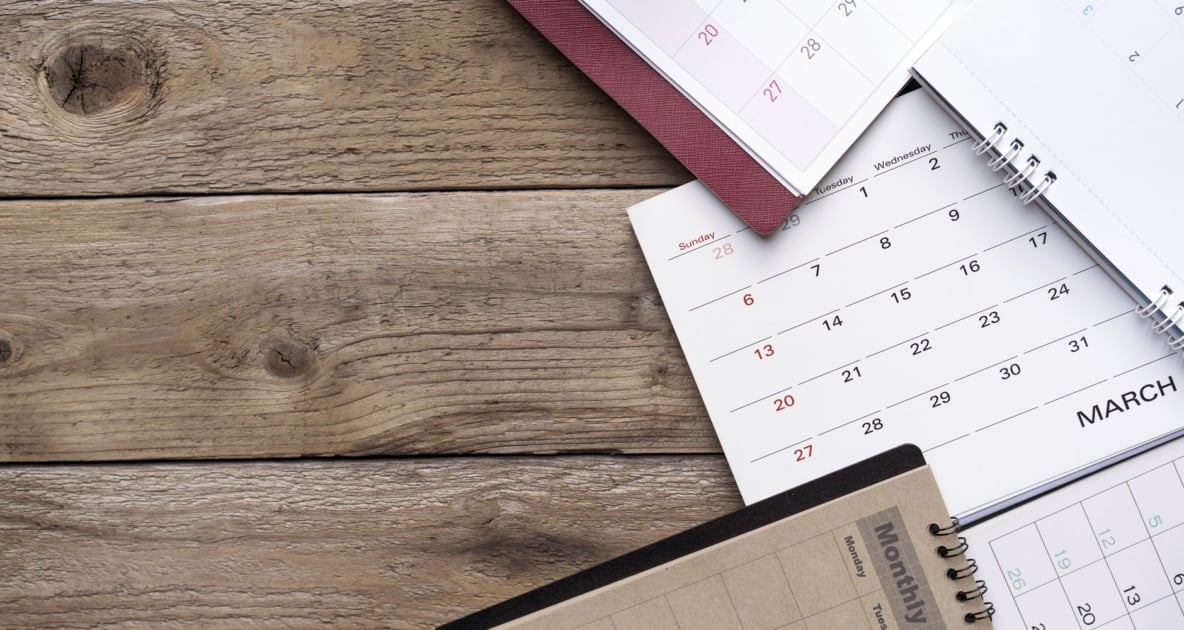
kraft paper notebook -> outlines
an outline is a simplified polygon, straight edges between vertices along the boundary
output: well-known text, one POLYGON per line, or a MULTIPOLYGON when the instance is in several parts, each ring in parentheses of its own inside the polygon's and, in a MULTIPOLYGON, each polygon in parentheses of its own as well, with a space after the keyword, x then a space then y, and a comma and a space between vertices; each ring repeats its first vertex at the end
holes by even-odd
POLYGON ((468 628, 624 630, 764 629, 785 628, 790 630, 845 629, 991 627, 980 584, 975 579, 965 543, 955 534, 932 476, 918 448, 903 445, 822 478, 621 557, 443 626, 442 630, 468 628))
POLYGON ((1173 0, 1078 1, 1074 0, 993 0, 976 2, 915 64, 914 74, 973 134, 978 151, 993 158, 990 163, 1025 200, 1037 202, 1127 290, 1157 333, 1166 333, 1172 350, 1184 348, 1180 324, 1184 319, 1184 208, 1176 191, 1184 166, 1184 3, 1173 0))

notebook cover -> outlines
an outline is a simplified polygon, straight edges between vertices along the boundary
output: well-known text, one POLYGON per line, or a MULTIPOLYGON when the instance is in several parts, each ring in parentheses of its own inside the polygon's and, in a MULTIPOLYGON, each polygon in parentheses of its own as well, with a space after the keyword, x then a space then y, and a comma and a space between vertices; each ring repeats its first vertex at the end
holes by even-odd
POLYGON ((924 466, 926 462, 919 448, 910 444, 905 444, 696 527, 444 625, 437 630, 459 630, 463 628, 489 628, 511 621, 658 566, 748 532, 853 493, 863 488, 924 466))
POLYGON ((761 235, 771 233, 799 203, 800 198, 787 189, 706 115, 576 0, 508 0, 518 11, 561 52, 619 104, 746 223, 761 235))

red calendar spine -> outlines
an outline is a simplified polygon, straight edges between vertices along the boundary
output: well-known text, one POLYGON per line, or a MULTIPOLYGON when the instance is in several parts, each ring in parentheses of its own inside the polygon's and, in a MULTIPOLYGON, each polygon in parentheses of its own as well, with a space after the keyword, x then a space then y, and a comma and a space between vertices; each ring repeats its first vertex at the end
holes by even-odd
POLYGON ((510 4, 562 53, 617 102, 736 214, 759 234, 771 234, 802 200, 783 185, 712 120, 576 0, 509 0, 510 4))

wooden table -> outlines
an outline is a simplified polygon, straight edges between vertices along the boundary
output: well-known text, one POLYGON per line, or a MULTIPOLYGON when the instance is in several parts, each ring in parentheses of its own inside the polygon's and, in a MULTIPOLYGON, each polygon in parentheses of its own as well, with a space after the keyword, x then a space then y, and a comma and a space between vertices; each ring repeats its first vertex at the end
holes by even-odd
POLYGON ((737 508, 741 503, 630 227, 624 208, 691 178, 667 153, 500 0, 459 2, 283 0, 35 1, 0 5, 0 405, 0 627, 185 627, 432 626, 737 508))

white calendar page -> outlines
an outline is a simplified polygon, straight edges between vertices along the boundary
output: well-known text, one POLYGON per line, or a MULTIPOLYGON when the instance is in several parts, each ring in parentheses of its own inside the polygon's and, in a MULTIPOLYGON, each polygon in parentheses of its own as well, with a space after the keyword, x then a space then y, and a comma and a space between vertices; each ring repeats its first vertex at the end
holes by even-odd
POLYGON ((823 182, 828 192, 808 198, 772 237, 762 238, 743 225, 700 184, 689 184, 630 208, 630 218, 743 497, 749 504, 906 441, 922 447, 952 511, 964 515, 1180 428, 1184 410, 1184 373, 1179 360, 1134 312, 1130 298, 1039 209, 1021 205, 970 149, 967 135, 922 92, 899 97, 823 182))
POLYGON ((808 194, 906 82, 909 67, 969 0, 784 0, 581 0, 583 4, 720 125, 783 183, 800 195, 808 194))
MULTIPOLYGON (((1057 176, 1042 200, 1061 216, 1114 272, 1115 277, 1144 304, 1156 300, 1164 286, 1184 292, 1184 215, 1176 185, 1184 166, 1179 147, 1184 146, 1184 0, 993 0, 972 5, 915 64, 917 75, 980 135, 988 137, 999 122, 1007 128, 997 147, 1002 153, 1016 140, 1024 143, 1010 164, 1021 167, 1033 156, 1041 162, 1031 181, 1038 184, 1048 171, 1057 176)), ((1166 310, 1170 313, 1180 301, 1179 293, 1166 310)))
POLYGON ((968 555, 974 557, 980 568, 976 578, 984 580, 989 588, 986 598, 997 606, 993 625, 999 629, 1076 630, 1091 628, 1110 630, 1171 630, 1184 628, 1184 440, 1176 440, 969 529, 964 533, 970 544, 968 555))

